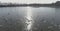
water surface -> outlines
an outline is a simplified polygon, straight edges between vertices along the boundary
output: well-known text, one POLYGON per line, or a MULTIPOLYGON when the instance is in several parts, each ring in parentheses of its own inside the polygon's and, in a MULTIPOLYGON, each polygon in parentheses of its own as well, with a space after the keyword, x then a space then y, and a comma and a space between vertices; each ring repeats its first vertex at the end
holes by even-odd
POLYGON ((60 8, 56 8, 46 7, 41 7, 37 8, 29 7, 7 7, 3 8, 0 8, 0 31, 60 31, 60 8))

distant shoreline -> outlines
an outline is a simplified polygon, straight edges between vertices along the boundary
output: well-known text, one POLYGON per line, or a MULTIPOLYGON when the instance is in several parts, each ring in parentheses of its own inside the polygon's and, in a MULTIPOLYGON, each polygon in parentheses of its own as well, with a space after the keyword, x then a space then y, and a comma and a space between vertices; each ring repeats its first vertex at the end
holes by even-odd
POLYGON ((45 4, 39 4, 35 3, 31 4, 11 4, 13 3, 7 4, 8 3, 2 4, 1 2, 0 7, 28 7, 26 6, 35 7, 60 7, 60 1, 55 2, 57 3, 45 4))

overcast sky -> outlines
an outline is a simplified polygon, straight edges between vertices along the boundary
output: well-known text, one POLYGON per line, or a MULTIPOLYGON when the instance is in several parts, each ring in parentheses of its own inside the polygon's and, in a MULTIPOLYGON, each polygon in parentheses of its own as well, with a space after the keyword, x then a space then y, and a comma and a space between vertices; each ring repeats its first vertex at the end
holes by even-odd
POLYGON ((7 2, 18 3, 49 3, 58 1, 60 0, 0 0, 2 2, 7 2))

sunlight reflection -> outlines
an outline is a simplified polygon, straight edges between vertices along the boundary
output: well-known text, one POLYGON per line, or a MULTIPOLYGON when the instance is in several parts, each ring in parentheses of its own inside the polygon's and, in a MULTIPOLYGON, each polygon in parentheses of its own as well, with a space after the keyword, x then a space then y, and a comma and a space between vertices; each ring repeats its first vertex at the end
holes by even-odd
POLYGON ((29 7, 27 7, 27 14, 26 19, 27 19, 25 23, 27 24, 26 30, 29 31, 31 31, 32 23, 32 17, 31 19, 32 13, 32 9, 29 7))

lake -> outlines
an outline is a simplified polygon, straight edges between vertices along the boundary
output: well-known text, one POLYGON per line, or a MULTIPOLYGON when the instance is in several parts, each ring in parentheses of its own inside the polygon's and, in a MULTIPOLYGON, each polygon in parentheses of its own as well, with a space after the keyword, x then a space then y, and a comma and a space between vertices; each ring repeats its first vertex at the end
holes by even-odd
POLYGON ((37 8, 31 7, 4 7, 0 8, 0 31, 60 31, 60 8, 56 8, 48 7, 41 7, 37 8))

